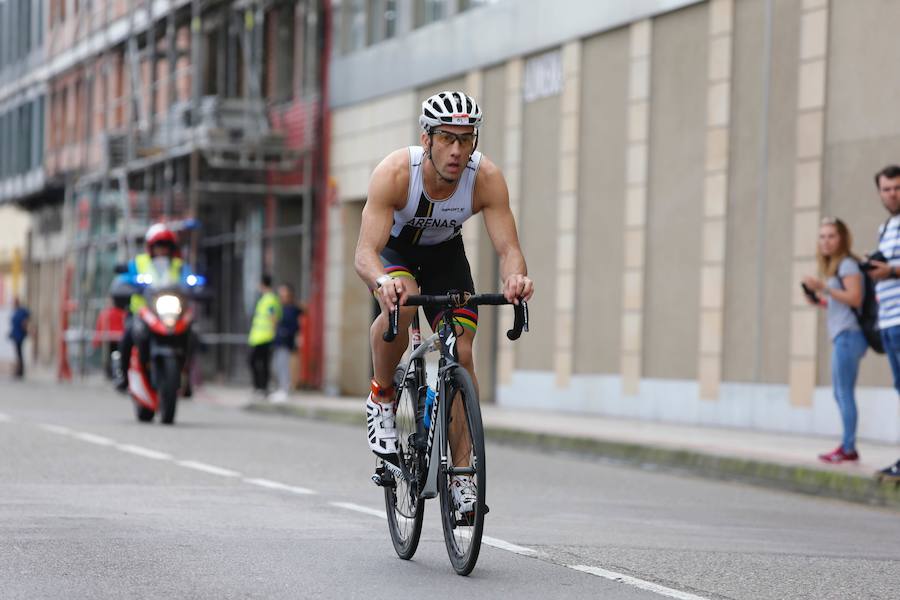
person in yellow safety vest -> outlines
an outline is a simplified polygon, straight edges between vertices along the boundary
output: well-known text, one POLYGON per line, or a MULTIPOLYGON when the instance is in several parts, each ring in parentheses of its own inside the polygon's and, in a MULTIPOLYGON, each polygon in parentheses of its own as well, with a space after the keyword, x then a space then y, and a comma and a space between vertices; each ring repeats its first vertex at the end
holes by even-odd
MULTIPOLYGON (((128 263, 128 270, 124 277, 138 283, 144 283, 156 279, 168 277, 171 281, 178 282, 184 281, 191 273, 190 269, 179 256, 176 235, 162 223, 157 223, 149 228, 145 237, 146 252, 139 254, 128 263)), ((130 301, 130 313, 127 315, 123 335, 119 346, 123 362, 123 367, 116 382, 116 388, 120 391, 127 390, 127 366, 134 344, 134 316, 147 304, 143 294, 132 294, 130 301)))
POLYGON ((272 288, 272 279, 270 275, 264 274, 261 279, 259 290, 261 295, 256 304, 248 338, 248 343, 250 347, 249 362, 252 375, 254 394, 263 399, 267 394, 270 375, 270 365, 274 340, 276 336, 277 326, 282 314, 282 308, 279 300, 272 288))

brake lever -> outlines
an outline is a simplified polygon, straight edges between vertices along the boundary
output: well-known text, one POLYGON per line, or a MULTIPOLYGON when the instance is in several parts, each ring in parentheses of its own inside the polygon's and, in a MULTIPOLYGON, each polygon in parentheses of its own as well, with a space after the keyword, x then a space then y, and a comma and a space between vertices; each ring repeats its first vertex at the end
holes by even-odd
POLYGON ((392 342, 398 334, 399 320, 399 306, 395 306, 388 314, 389 322, 388 328, 383 335, 383 340, 386 342, 392 342))
POLYGON ((509 340, 517 340, 523 331, 528 332, 529 330, 529 320, 527 302, 524 300, 520 300, 519 304, 514 306, 514 321, 513 328, 507 331, 506 335, 509 340))

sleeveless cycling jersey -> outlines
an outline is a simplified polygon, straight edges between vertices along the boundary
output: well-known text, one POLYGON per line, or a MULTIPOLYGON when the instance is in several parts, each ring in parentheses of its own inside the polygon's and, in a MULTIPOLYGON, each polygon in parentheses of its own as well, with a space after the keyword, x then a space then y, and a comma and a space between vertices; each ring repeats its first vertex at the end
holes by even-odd
POLYGON ((410 179, 406 205, 399 211, 395 210, 391 232, 393 238, 410 245, 430 246, 442 243, 459 235, 464 221, 473 215, 473 196, 475 181, 482 154, 477 151, 473 153, 464 169, 451 196, 446 199, 437 201, 430 199, 424 189, 423 174, 425 157, 423 146, 409 146, 410 179))

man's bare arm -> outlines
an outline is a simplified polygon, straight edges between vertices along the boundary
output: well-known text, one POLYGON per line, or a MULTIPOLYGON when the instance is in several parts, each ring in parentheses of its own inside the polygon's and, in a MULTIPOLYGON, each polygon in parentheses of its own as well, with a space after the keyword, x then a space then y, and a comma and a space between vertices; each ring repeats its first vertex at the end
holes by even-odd
POLYGON ((504 293, 510 301, 520 297, 529 299, 534 291, 531 280, 527 278, 527 266, 519 242, 514 218, 509 205, 509 195, 505 180, 499 168, 486 158, 482 159, 475 188, 476 200, 476 209, 482 212, 487 230, 499 258, 501 278, 504 286, 504 293))
POLYGON ((408 153, 405 148, 394 152, 384 159, 375 169, 369 184, 367 201, 363 209, 361 227, 355 257, 355 268, 358 274, 371 289, 376 287, 375 279, 385 273, 379 255, 387 242, 393 222, 393 211, 398 208, 398 198, 400 203, 405 202, 408 179, 408 169, 405 169, 408 153))

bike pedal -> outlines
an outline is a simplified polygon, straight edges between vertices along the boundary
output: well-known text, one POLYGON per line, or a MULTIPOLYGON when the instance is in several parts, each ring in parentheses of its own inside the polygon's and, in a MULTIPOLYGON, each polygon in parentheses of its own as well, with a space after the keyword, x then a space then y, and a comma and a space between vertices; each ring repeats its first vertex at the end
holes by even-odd
POLYGON ((394 482, 393 477, 385 471, 384 467, 378 467, 375 472, 371 477, 372 482, 377 486, 382 487, 394 487, 394 482))
MULTIPOLYGON (((453 527, 462 526, 471 526, 473 525, 472 521, 474 517, 474 511, 469 513, 458 513, 462 516, 454 521, 453 527)), ((485 515, 489 512, 489 508, 486 504, 485 507, 484 513, 485 515)))

